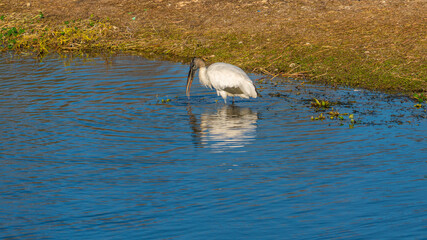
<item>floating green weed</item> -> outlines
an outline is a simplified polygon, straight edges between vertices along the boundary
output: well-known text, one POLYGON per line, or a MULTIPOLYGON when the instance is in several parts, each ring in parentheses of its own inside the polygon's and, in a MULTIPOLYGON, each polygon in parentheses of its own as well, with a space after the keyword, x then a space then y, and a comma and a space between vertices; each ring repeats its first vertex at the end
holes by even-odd
POLYGON ((346 118, 344 118, 344 116, 348 116, 349 122, 349 128, 354 128, 355 124, 357 123, 355 119, 354 118, 354 114, 342 113, 340 113, 332 108, 327 114, 328 114, 328 117, 327 117, 321 113, 317 116, 311 116, 311 120, 315 121, 320 120, 322 121, 326 119, 335 120, 339 120, 341 126, 344 125, 346 118))
POLYGON ((332 108, 332 111, 328 112, 329 116, 330 119, 332 120, 340 117, 340 113, 338 111, 334 111, 332 108))
POLYGON ((311 120, 323 120, 327 118, 322 114, 324 113, 322 113, 316 117, 312 116, 311 115, 311 120))
POLYGON ((349 128, 354 128, 354 126, 356 123, 355 118, 354 120, 354 116, 355 115, 351 114, 349 116, 350 121, 349 128))
POLYGON ((317 109, 326 109, 330 107, 331 105, 331 103, 329 101, 319 100, 315 98, 314 97, 314 101, 312 103, 311 101, 311 106, 316 108, 317 109))

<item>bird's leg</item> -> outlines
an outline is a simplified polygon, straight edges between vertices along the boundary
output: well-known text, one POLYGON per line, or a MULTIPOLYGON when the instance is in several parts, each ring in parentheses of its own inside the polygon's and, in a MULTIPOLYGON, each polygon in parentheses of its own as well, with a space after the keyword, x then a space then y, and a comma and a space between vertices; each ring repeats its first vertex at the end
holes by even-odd
POLYGON ((222 91, 219 92, 219 93, 224 100, 224 103, 226 103, 227 96, 226 92, 222 91))

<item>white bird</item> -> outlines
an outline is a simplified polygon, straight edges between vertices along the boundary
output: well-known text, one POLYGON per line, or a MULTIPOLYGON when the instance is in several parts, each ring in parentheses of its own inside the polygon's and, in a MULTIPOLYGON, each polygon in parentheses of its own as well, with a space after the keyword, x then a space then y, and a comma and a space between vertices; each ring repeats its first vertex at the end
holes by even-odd
POLYGON ((236 66, 229 64, 220 62, 212 64, 208 67, 206 67, 206 63, 200 58, 193 58, 190 65, 190 68, 187 80, 186 90, 186 94, 189 98, 191 85, 196 71, 199 70, 199 82, 206 87, 217 89, 217 95, 223 97, 225 104, 227 96, 233 97, 233 104, 234 102, 234 97, 238 96, 246 99, 250 97, 255 98, 258 96, 256 89, 252 81, 243 70, 236 66))

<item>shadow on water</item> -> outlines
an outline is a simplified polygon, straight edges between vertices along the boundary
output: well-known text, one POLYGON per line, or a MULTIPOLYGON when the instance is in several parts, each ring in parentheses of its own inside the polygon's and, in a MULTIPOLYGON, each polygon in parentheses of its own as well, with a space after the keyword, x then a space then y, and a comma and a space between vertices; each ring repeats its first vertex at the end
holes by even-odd
POLYGON ((371 239, 420 239, 425 237, 426 182, 427 128, 425 104, 417 109, 409 98, 361 90, 312 85, 299 81, 276 78, 274 82, 263 76, 249 74, 264 97, 250 100, 236 99, 235 105, 225 105, 213 91, 194 83, 190 100, 185 97, 185 85, 188 67, 177 63, 153 61, 133 56, 116 56, 106 59, 99 57, 66 59, 51 55, 38 62, 28 57, 17 58, 0 53, 0 239, 107 239, 127 237, 133 239, 371 239), (314 98, 325 104, 313 107, 314 98))

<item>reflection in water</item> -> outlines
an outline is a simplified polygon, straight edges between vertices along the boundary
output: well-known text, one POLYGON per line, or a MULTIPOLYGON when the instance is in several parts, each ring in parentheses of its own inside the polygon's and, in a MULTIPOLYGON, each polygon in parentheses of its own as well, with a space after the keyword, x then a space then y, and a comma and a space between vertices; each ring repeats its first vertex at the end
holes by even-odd
POLYGON ((197 118, 191 111, 191 106, 186 107, 190 118, 190 124, 193 131, 196 145, 207 145, 217 151, 222 151, 227 149, 243 147, 254 140, 256 135, 256 123, 258 119, 258 114, 250 109, 248 108, 243 108, 232 105, 225 105, 213 113, 207 112, 201 114, 200 120, 200 124, 198 123, 197 118))

